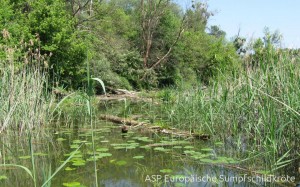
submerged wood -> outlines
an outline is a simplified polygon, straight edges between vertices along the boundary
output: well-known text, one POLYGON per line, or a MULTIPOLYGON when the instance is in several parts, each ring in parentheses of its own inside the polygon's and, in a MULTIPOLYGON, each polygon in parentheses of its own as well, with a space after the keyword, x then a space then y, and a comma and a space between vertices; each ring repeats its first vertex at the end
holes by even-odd
POLYGON ((145 123, 143 122, 139 122, 137 121, 124 118, 121 118, 117 116, 107 115, 100 115, 100 119, 110 121, 114 123, 115 123, 131 126, 135 126, 140 125, 145 123))
POLYGON ((210 135, 206 134, 201 134, 193 133, 186 131, 179 130, 174 128, 170 129, 165 129, 159 126, 155 126, 147 123, 145 122, 140 122, 135 120, 123 118, 117 116, 109 115, 100 115, 100 119, 110 121, 114 123, 130 126, 134 127, 133 128, 142 126, 146 129, 151 131, 155 131, 160 133, 167 134, 180 137, 186 137, 184 138, 191 137, 198 139, 205 140, 206 140, 210 139, 210 135))

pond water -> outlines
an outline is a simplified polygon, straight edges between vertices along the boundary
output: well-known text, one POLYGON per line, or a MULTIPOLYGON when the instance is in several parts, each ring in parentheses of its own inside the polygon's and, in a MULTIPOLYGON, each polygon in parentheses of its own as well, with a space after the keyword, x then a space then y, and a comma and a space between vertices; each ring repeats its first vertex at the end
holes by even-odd
MULTIPOLYGON (((205 187, 222 186, 240 186, 238 187, 263 186, 262 178, 256 177, 252 177, 249 172, 238 169, 239 161, 231 157, 230 154, 224 155, 227 150, 224 145, 220 142, 192 140, 185 140, 159 134, 147 132, 130 131, 127 133, 121 133, 120 127, 106 122, 101 122, 96 125, 94 132, 98 185, 110 187, 177 186, 201 186, 205 187)), ((81 127, 75 126, 71 128, 62 128, 51 131, 51 135, 41 134, 32 138, 32 144, 34 155, 38 185, 39 186, 75 151, 72 158, 68 162, 51 181, 51 186, 57 187, 62 186, 70 186, 85 187, 95 186, 95 175, 92 144, 92 133, 91 129, 85 126, 81 127)), ((31 170, 31 160, 28 136, 18 136, 12 135, 7 139, 0 140, 7 143, 2 145, 1 159, 2 163, 15 163, 26 167, 31 170)), ((1 169, 0 174, 1 178, 0 183, 0 187, 26 187, 33 186, 33 182, 29 175, 25 170, 20 168, 10 167, 5 170, 1 169)), ((266 186, 277 186, 277 183, 265 183, 266 186)))

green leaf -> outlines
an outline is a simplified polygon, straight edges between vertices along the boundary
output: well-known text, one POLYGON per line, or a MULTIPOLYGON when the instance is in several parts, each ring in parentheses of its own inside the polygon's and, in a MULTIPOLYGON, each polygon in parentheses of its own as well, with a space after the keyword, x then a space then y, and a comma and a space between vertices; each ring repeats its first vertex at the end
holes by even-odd
POLYGON ((29 174, 32 179, 34 179, 32 173, 28 168, 21 165, 11 164, 0 164, 0 167, 18 167, 23 169, 29 174))
POLYGON ((143 159, 145 157, 141 155, 139 156, 134 156, 133 159, 143 159))
POLYGON ((105 94, 106 94, 105 86, 103 81, 101 79, 97 78, 90 78, 92 79, 99 82, 100 83, 105 94))
POLYGON ((121 166, 126 165, 128 163, 126 161, 122 160, 118 161, 114 164, 121 166))
POLYGON ((0 181, 3 180, 9 179, 6 177, 8 176, 3 175, 0 175, 0 181))
POLYGON ((73 152, 68 158, 68 159, 65 160, 62 165, 59 166, 56 170, 44 183, 41 187, 45 187, 43 186, 47 185, 48 182, 51 181, 54 176, 66 165, 77 152, 83 144, 82 144, 74 151, 73 152))
POLYGON ((70 187, 80 187, 80 183, 78 182, 70 182, 68 183, 63 183, 63 186, 70 187))

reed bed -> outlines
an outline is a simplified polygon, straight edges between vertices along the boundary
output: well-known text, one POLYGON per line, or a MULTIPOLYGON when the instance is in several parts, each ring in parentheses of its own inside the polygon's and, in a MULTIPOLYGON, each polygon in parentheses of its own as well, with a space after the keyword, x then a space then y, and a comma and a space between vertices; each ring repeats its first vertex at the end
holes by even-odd
POLYGON ((168 96, 164 103, 160 112, 164 112, 164 116, 167 116, 166 120, 171 126, 182 129, 188 129, 192 132, 212 134, 214 138, 233 145, 235 149, 243 153, 246 160, 251 157, 259 156, 264 170, 268 172, 275 172, 277 169, 288 166, 294 160, 299 158, 299 152, 297 140, 300 135, 300 72, 299 61, 292 60, 287 55, 279 60, 268 63, 263 61, 256 66, 246 66, 245 70, 233 73, 231 77, 227 75, 218 80, 212 81, 210 86, 205 89, 201 86, 190 89, 177 89, 172 91, 173 94, 163 94, 168 96))
POLYGON ((47 89, 47 75, 40 68, 36 67, 24 67, 20 69, 15 68, 14 64, 12 63, 0 70, 1 75, 0 84, 0 104, 0 133, 7 129, 12 129, 21 132, 38 128, 47 123, 51 120, 50 111, 54 101, 54 95, 50 93, 47 89))

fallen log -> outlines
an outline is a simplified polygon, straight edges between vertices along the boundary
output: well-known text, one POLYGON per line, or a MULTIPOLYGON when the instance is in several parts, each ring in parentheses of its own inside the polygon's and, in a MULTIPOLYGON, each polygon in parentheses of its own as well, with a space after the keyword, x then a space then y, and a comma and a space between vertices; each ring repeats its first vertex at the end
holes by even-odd
POLYGON ((137 121, 124 118, 121 118, 117 116, 107 115, 100 115, 100 119, 110 121, 114 123, 126 125, 131 126, 136 126, 141 125, 146 123, 144 122, 139 122, 137 121))
POLYGON ((100 115, 100 119, 110 121, 114 123, 115 123, 128 126, 132 126, 133 128, 142 126, 146 128, 146 129, 150 131, 154 131, 160 133, 167 134, 175 136, 187 138, 192 137, 196 139, 206 140, 210 139, 210 135, 206 134, 203 134, 191 133, 187 131, 184 131, 172 128, 173 129, 163 129, 162 127, 149 124, 145 122, 140 122, 135 120, 123 118, 117 117, 119 116, 105 115, 100 115))

